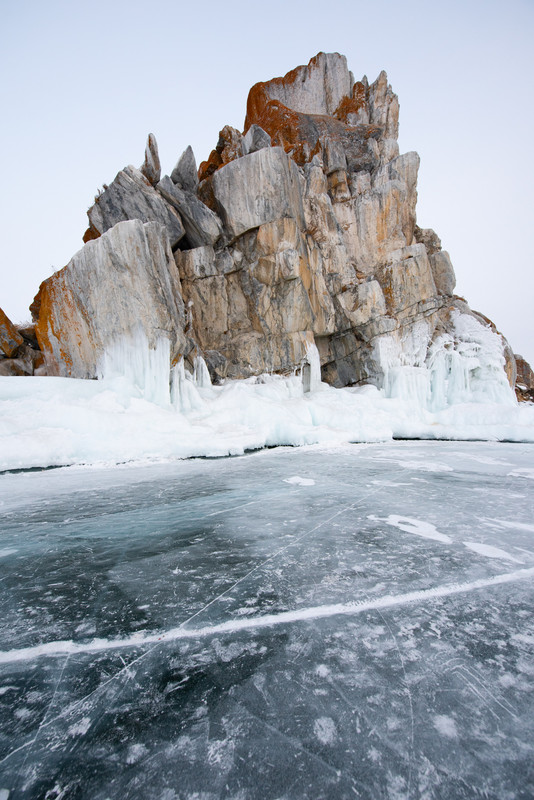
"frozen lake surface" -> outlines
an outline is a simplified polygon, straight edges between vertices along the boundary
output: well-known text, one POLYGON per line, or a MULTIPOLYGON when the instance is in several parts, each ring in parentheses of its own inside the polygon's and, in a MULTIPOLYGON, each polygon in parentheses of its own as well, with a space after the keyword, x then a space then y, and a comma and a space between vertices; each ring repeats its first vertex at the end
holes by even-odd
POLYGON ((284 800, 319 798, 513 799, 534 797, 534 445, 461 442, 395 442, 384 444, 268 450, 236 458, 99 469, 83 467, 0 475, 0 800, 37 799, 284 800))

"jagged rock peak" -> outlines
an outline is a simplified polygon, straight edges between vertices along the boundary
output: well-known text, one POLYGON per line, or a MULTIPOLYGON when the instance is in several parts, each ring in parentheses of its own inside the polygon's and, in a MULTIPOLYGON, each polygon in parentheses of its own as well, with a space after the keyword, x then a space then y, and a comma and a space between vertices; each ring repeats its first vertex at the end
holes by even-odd
POLYGON ((142 173, 153 186, 158 183, 161 177, 161 167, 156 139, 153 133, 149 133, 145 150, 145 159, 140 169, 142 173))
POLYGON ((170 176, 171 180, 183 190, 191 192, 196 192, 199 183, 196 162, 192 147, 188 146, 179 159, 170 176))

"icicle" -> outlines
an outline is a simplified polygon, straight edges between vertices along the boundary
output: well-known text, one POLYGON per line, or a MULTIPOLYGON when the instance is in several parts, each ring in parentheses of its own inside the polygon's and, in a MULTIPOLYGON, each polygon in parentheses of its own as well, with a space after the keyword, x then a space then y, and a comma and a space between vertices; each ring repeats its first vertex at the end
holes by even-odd
POLYGON ((165 337, 159 338, 154 348, 150 347, 145 332, 139 328, 132 336, 124 336, 105 351, 101 359, 98 372, 99 378, 112 379, 123 378, 134 391, 148 401, 164 406, 169 404, 169 383, 170 341, 165 337))
POLYGON ((318 390, 321 386, 321 369, 319 352, 315 344, 307 342, 305 360, 302 369, 303 392, 310 392, 318 390))
POLYGON ((207 365, 203 357, 197 354, 194 361, 194 367, 193 380, 196 386, 200 388, 209 388, 212 384, 207 365))
POLYGON ((203 408, 205 404, 199 394, 194 382, 189 374, 185 370, 183 358, 171 369, 171 403, 174 409, 180 412, 186 413, 203 408))

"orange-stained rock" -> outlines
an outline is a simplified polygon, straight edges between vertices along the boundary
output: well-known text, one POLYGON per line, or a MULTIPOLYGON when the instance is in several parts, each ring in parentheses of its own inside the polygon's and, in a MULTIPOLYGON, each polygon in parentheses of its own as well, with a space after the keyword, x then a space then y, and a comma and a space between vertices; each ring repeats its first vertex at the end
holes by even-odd
POLYGON ((199 181, 213 174, 218 168, 243 155, 243 151, 242 147, 243 137, 241 133, 231 126, 226 125, 219 133, 219 139, 216 148, 211 153, 207 161, 201 163, 199 169, 199 181))
POLYGON ((515 354, 515 358, 517 374, 515 390, 517 398, 520 402, 534 402, 534 372, 527 361, 520 355, 515 354))
POLYGON ((311 60, 308 65, 299 67, 280 78, 258 83, 249 91, 245 129, 245 134, 252 124, 257 124, 270 135, 274 144, 279 144, 301 165, 311 160, 315 154, 321 152, 323 143, 330 139, 341 143, 347 152, 347 158, 352 169, 371 169, 377 164, 374 149, 369 147, 368 140, 377 138, 384 130, 378 125, 369 125, 369 117, 366 86, 362 81, 354 85, 343 56, 320 53, 311 60))
POLYGON ((0 307, 0 350, 6 357, 13 358, 17 353, 20 347, 24 344, 24 340, 8 317, 0 307))
POLYGON ((153 349, 162 337, 169 339, 171 358, 184 353, 185 339, 183 333, 185 318, 180 281, 165 228, 154 222, 143 224, 139 219, 119 223, 96 240, 85 245, 64 268, 42 283, 32 306, 32 313, 37 316, 36 332, 38 341, 45 358, 48 374, 66 377, 93 378, 99 375, 105 353, 116 346, 133 341, 140 332, 153 349))

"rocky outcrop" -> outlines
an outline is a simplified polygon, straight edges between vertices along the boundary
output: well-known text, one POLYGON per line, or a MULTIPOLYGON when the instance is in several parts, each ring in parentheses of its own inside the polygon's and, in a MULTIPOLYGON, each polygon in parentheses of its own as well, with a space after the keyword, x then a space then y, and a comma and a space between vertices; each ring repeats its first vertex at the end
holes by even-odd
POLYGON ((180 281, 165 228, 154 222, 144 223, 139 220, 120 222, 96 240, 88 243, 75 255, 66 267, 42 283, 32 308, 36 321, 36 335, 45 356, 48 375, 83 378, 96 378, 102 371, 102 359, 118 342, 142 336, 153 350, 162 338, 169 341, 171 359, 175 361, 188 349, 184 333, 185 317, 180 281))
POLYGON ((0 307, 0 376, 19 376, 39 374, 44 374, 44 359, 36 339, 34 326, 30 325, 20 326, 15 326, 0 307))
POLYGON ((161 176, 161 167, 156 139, 153 133, 148 135, 147 144, 145 150, 145 159, 140 169, 142 173, 152 185, 158 184, 161 176))
POLYGON ((435 232, 416 225, 418 154, 400 154, 397 143, 399 103, 383 71, 371 85, 365 77, 355 82, 343 55, 322 53, 283 77, 256 84, 249 93, 244 133, 225 125, 214 150, 197 171, 193 150, 187 147, 170 175, 161 177, 155 137, 150 133, 142 168, 123 168, 88 211, 90 225, 85 246, 64 269, 43 284, 34 309, 37 316, 37 334, 51 374, 95 377, 103 351, 117 338, 140 327, 152 345, 160 333, 169 339, 173 358, 203 353, 214 379, 248 377, 265 371, 290 372, 300 365, 310 344, 318 345, 324 379, 338 387, 368 382, 388 388, 395 370, 404 367, 419 369, 440 359, 445 365, 462 347, 463 336, 470 354, 488 346, 502 376, 504 366, 511 386, 515 379, 515 361, 506 343, 489 321, 471 311, 463 299, 454 296, 455 278, 450 259, 435 232))
POLYGON ((515 387, 517 398, 520 402, 534 402, 534 372, 526 360, 520 355, 516 354, 515 359, 517 374, 515 387))
POLYGON ((138 219, 143 222, 156 221, 165 227, 172 247, 176 246, 186 233, 179 215, 163 198, 141 171, 132 166, 128 166, 119 172, 112 183, 95 199, 95 204, 88 210, 89 228, 84 237, 86 242, 97 238, 121 221, 138 219))

